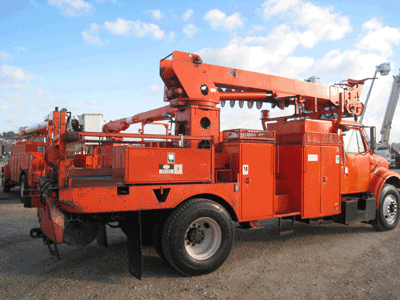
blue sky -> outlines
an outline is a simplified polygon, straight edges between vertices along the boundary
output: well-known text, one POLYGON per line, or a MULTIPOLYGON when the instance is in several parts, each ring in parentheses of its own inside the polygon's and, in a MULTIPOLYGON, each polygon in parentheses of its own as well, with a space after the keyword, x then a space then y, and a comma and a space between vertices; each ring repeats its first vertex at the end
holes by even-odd
MULTIPOLYGON (((394 75, 399 74, 400 62, 400 22, 397 14, 400 9, 400 1, 308 1, 298 0, 276 1, 203 1, 199 2, 103 0, 16 0, 2 2, 0 12, 0 132, 12 130, 39 122, 57 106, 69 108, 75 116, 84 113, 102 113, 105 120, 117 119, 165 105, 162 99, 163 86, 159 74, 159 60, 175 50, 200 54, 205 62, 299 79, 320 75, 323 84, 330 84, 348 78, 360 79, 373 76, 376 65, 386 61, 391 62, 392 68, 391 74, 376 81, 365 118, 363 123, 377 126, 379 132, 394 75)), ((260 111, 227 107, 222 108, 221 129, 242 127, 261 129, 260 111)), ((400 142, 400 125, 395 122, 400 115, 399 109, 392 127, 391 142, 400 142)), ((363 102, 369 89, 369 82, 364 88, 362 96, 363 102)), ((278 110, 271 110, 272 115, 283 114, 278 110)), ((282 113, 290 114, 291 110, 282 113)))

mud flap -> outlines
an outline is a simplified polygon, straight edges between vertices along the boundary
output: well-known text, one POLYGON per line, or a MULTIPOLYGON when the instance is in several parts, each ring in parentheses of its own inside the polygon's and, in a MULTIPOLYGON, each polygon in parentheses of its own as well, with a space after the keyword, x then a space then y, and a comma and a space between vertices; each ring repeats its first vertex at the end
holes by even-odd
POLYGON ((99 226, 99 232, 96 238, 98 244, 104 247, 108 247, 108 244, 106 232, 106 227, 105 223, 100 223, 99 226))
POLYGON ((128 252, 128 257, 129 273, 137 278, 141 280, 143 269, 142 239, 141 228, 140 211, 134 211, 126 213, 123 221, 120 221, 120 226, 122 231, 126 234, 127 238, 128 252))

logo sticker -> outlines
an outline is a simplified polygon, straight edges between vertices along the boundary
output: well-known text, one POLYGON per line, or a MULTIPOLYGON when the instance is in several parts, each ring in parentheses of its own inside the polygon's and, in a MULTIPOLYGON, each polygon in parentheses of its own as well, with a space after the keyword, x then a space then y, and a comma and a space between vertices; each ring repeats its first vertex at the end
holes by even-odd
POLYGON ((160 164, 159 167, 159 174, 174 174, 174 165, 172 164, 160 164))
POLYGON ((243 170, 242 174, 244 175, 248 175, 249 173, 249 166, 247 165, 243 165, 243 170))
POLYGON ((308 161, 318 161, 318 155, 314 154, 308 154, 308 161))
POLYGON ((183 174, 183 165, 181 164, 177 164, 175 165, 174 166, 174 173, 177 174, 183 174))

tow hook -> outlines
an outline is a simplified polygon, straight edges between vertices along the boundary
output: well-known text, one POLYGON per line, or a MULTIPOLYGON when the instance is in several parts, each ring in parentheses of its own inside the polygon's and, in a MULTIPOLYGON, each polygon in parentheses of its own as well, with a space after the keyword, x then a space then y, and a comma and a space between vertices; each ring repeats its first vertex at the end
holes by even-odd
POLYGON ((35 238, 41 238, 43 237, 43 233, 41 229, 39 228, 34 228, 30 230, 30 234, 31 238, 37 239, 35 238))

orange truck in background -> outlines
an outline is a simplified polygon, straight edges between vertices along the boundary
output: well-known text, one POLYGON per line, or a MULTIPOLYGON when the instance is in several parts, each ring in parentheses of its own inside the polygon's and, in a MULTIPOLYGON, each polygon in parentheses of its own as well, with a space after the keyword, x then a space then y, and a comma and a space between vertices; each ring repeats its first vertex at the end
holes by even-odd
POLYGON ((8 162, 2 169, 2 186, 3 192, 9 192, 12 187, 20 186, 20 196, 25 205, 29 205, 28 197, 38 192, 39 190, 39 176, 45 176, 45 164, 44 159, 46 147, 46 142, 34 142, 30 141, 30 137, 38 137, 42 139, 46 135, 47 129, 47 121, 33 126, 20 128, 18 138, 24 140, 18 142, 12 146, 10 158, 8 162))
POLYGON ((138 278, 142 278, 143 266, 142 244, 152 244, 159 255, 175 269, 185 275, 200 275, 212 272, 222 265, 232 250, 236 223, 243 229, 260 228, 259 219, 279 218, 279 233, 283 233, 281 220, 290 219, 293 228, 294 221, 309 223, 320 220, 348 224, 365 221, 378 230, 393 230, 399 222, 399 201, 400 175, 388 170, 388 161, 372 153, 375 147, 375 129, 344 118, 355 118, 363 113, 363 105, 359 100, 364 80, 348 80, 337 85, 328 86, 281 77, 203 63, 199 55, 177 51, 160 61, 160 75, 165 85, 164 99, 169 105, 151 111, 105 124, 101 133, 70 129, 67 110, 55 110, 47 125, 45 164, 45 175, 39 177, 39 197, 31 197, 28 206, 37 207, 40 226, 31 230, 32 238, 42 237, 51 254, 62 257, 56 245, 63 243, 76 247, 88 245, 96 239, 102 245, 107 246, 105 226, 120 227, 127 237, 129 272, 138 278), (293 107, 293 114, 271 118, 269 110, 261 110, 262 130, 236 128, 224 131, 220 130, 220 109, 228 102, 232 108, 236 105, 261 108, 265 104, 282 109, 293 107), (160 135, 120 133, 136 121, 148 124, 166 119, 174 128, 170 134, 160 135), (91 152, 78 154, 77 149, 90 143, 91 152))

